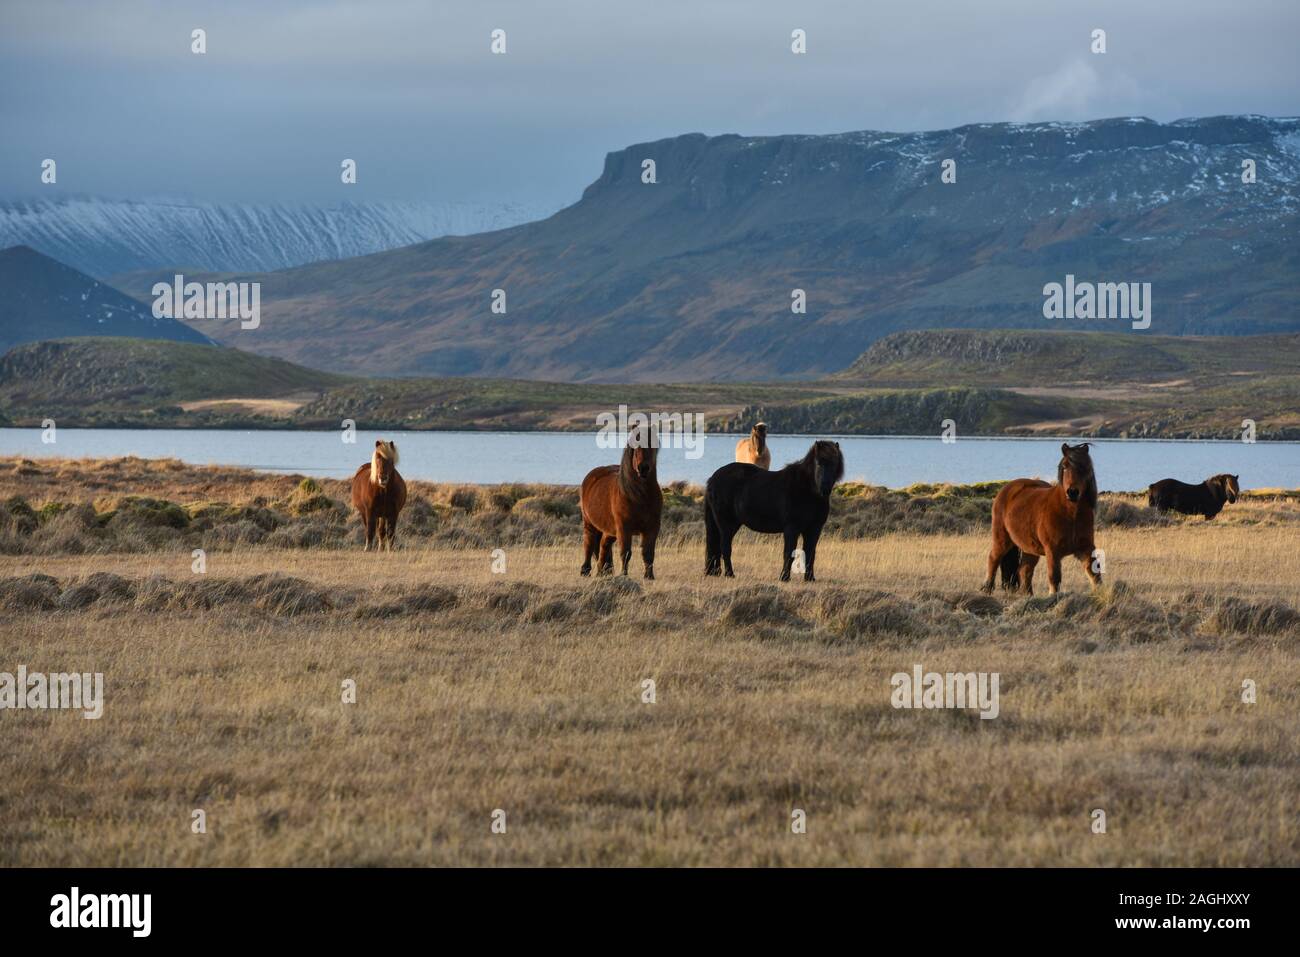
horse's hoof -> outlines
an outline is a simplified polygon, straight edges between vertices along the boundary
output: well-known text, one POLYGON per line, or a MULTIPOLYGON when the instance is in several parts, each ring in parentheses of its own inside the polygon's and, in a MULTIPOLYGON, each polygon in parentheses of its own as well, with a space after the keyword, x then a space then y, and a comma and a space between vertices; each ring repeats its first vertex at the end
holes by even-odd
POLYGON ((584 566, 580 568, 580 575, 583 577, 589 577, 591 572, 590 566, 584 566))
POLYGON ((654 580, 655 577, 653 572, 651 569, 647 569, 645 575, 645 580, 654 580))

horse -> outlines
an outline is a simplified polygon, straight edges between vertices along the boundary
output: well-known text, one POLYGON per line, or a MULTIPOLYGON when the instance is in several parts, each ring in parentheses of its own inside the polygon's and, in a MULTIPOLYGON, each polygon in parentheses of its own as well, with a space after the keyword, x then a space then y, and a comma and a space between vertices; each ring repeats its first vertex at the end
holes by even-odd
POLYGON ((706 530, 705 576, 718 576, 725 565, 725 577, 735 577, 731 559, 733 538, 742 525, 762 534, 784 534, 784 557, 780 581, 789 581, 794 553, 801 535, 805 560, 804 581, 815 581, 814 569, 817 543, 829 514, 831 490, 844 475, 844 460, 838 443, 818 439, 803 459, 774 472, 746 463, 731 463, 716 470, 706 484, 704 511, 706 530))
POLYGON ((1101 584, 1101 574, 1093 567, 1095 511, 1098 493, 1088 442, 1073 447, 1063 443, 1056 484, 1024 478, 1011 481, 998 492, 992 508, 992 546, 988 558, 984 593, 992 593, 996 571, 1001 568, 1003 588, 1032 594, 1032 577, 1039 557, 1046 557, 1050 593, 1055 594, 1060 588, 1062 557, 1078 557, 1094 588, 1101 584))
POLYGON ((583 480, 580 492, 580 504, 584 533, 584 561, 579 572, 583 576, 590 575, 593 556, 599 553, 598 575, 613 573, 612 545, 617 541, 622 564, 622 575, 627 576, 634 535, 640 535, 645 578, 652 581, 656 541, 659 533, 663 506, 663 494, 657 478, 658 436, 644 426, 630 434, 619 465, 596 467, 583 480))
POLYGON ((359 467, 352 479, 351 502, 359 513, 365 532, 365 551, 369 551, 378 536, 378 550, 393 549, 398 515, 405 505, 407 492, 406 483, 397 471, 398 453, 395 443, 377 439, 370 463, 359 467))
POLYGON ((1148 487, 1148 505, 1165 512, 1171 510, 1190 515, 1201 514, 1208 520, 1212 519, 1228 504, 1235 503, 1240 493, 1238 476, 1225 473, 1210 477, 1200 484, 1193 485, 1170 478, 1163 479, 1148 487))
POLYGON ((735 450, 735 461, 752 464, 764 470, 769 470, 771 465, 771 453, 766 443, 767 431, 767 425, 760 421, 752 429, 749 437, 739 440, 735 450))

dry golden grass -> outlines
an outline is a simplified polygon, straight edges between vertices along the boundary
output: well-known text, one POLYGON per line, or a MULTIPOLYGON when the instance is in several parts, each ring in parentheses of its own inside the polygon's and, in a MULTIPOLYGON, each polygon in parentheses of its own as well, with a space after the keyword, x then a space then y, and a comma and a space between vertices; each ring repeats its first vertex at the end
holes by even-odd
POLYGON ((661 549, 654 582, 579 579, 579 545, 507 548, 507 573, 493 575, 489 550, 410 547, 391 556, 334 550, 237 549, 209 554, 206 576, 192 575, 188 553, 0 556, 0 577, 47 573, 59 582, 40 586, 63 602, 87 576, 111 572, 125 579, 126 593, 44 609, 0 605, 5 669, 103 671, 107 688, 104 718, 32 711, 1 713, 0 865, 720 864, 725 865, 1294 865, 1300 862, 1300 752, 1295 731, 1300 710, 1300 581, 1294 527, 1182 522, 1163 528, 1114 528, 1100 536, 1112 585, 1090 596, 1079 568, 1067 567, 1061 598, 980 597, 984 535, 891 535, 876 540, 824 540, 817 584, 776 585, 779 543, 749 535, 737 542, 737 582, 703 579, 697 542, 661 549), (917 664, 934 671, 996 671, 1002 675, 1000 717, 983 722, 973 712, 893 710, 888 678, 917 664), (790 833, 791 809, 807 810, 807 834, 790 833), (1108 833, 1090 833, 1092 809, 1106 809, 1108 833), (207 811, 208 834, 190 833, 194 808, 207 811), (491 813, 506 810, 508 833, 490 833, 491 813), (1240 701, 1244 679, 1258 683, 1258 704, 1240 701), (644 678, 656 681, 657 704, 641 703, 644 678), (357 703, 341 703, 343 680, 357 681, 357 703))

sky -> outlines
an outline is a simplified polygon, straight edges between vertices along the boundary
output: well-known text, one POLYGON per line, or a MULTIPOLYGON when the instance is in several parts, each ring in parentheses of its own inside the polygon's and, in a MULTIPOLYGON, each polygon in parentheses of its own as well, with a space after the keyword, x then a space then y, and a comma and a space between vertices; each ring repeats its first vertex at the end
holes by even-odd
POLYGON ((0 199, 80 194, 142 200, 161 196, 250 203, 410 200, 568 204, 599 174, 606 152, 687 132, 765 134, 940 129, 974 122, 1090 119, 1138 115, 1160 120, 1231 113, 1300 115, 1300 0, 904 0, 637 0, 320 0, 0 0, 0 199), (41 162, 56 159, 58 184, 41 185, 41 162), (807 54, 791 53, 791 30, 806 31, 807 54), (354 186, 339 179, 343 159, 358 163, 354 186), (1091 53, 1092 30, 1105 29, 1107 53, 1091 53), (207 53, 191 52, 193 29, 206 31, 207 53), (505 30, 506 54, 491 53, 491 33, 505 30))

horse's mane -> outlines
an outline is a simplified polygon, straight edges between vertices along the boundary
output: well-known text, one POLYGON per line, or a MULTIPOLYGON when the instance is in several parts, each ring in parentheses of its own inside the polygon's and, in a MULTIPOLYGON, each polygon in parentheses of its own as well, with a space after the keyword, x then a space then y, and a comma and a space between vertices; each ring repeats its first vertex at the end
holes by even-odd
POLYGON ((751 434, 750 438, 754 445, 755 452, 761 454, 764 450, 766 446, 766 424, 762 422, 758 422, 751 430, 751 434))
POLYGON ((1229 484, 1233 477, 1230 473, 1222 473, 1209 477, 1203 484, 1209 488, 1217 490, 1219 498, 1226 503, 1230 484, 1229 484))
POLYGON ((381 440, 376 446, 372 456, 370 475, 370 482, 378 484, 380 477, 380 466, 379 461, 381 457, 389 459, 395 468, 398 462, 398 452, 393 442, 385 442, 381 440))
POLYGON ((802 459, 789 463, 784 467, 783 471, 794 470, 816 490, 818 485, 817 477, 819 462, 819 451, 828 446, 835 451, 835 471, 833 484, 843 478, 844 463, 842 454, 834 444, 825 440, 816 440, 802 459))

